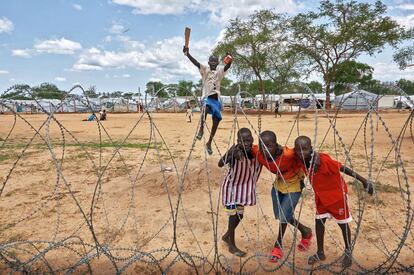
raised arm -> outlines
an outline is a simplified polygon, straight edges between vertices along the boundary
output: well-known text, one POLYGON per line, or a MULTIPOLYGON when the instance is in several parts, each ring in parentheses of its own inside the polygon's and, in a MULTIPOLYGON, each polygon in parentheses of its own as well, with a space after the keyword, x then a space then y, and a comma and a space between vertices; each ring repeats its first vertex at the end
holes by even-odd
POLYGON ((224 70, 225 73, 230 67, 232 63, 233 58, 232 57, 230 53, 227 53, 227 56, 230 56, 230 58, 229 62, 225 65, 224 70))
POLYGON ((374 190, 372 184, 369 182, 363 177, 351 169, 343 165, 342 164, 340 171, 346 174, 347 175, 355 178, 362 183, 365 190, 371 195, 373 195, 374 190))
POLYGON ((193 64, 199 69, 200 69, 200 64, 195 58, 191 56, 189 52, 189 48, 184 46, 183 49, 184 56, 185 54, 193 64))

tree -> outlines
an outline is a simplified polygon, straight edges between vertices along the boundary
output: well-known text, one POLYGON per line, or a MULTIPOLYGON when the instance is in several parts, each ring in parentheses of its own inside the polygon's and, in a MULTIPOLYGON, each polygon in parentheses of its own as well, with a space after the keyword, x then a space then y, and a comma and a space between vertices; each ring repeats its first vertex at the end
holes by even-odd
POLYGON ((90 98, 97 98, 99 95, 96 90, 96 86, 91 86, 86 90, 85 91, 85 95, 90 98))
POLYGON ((270 10, 264 10, 253 13, 246 21, 238 18, 229 21, 229 25, 226 29, 223 39, 219 43, 215 50, 215 54, 223 55, 227 52, 232 53, 236 61, 232 65, 237 75, 241 76, 244 80, 250 80, 255 77, 258 81, 259 85, 259 90, 262 94, 265 91, 264 82, 268 68, 268 61, 271 48, 282 39, 277 35, 287 35, 279 31, 284 25, 284 18, 280 15, 275 14, 270 10))
POLYGON ((225 77, 224 77, 221 82, 220 91, 222 95, 234 95, 239 91, 237 90, 233 90, 232 87, 232 81, 229 79, 225 77))
POLYGON ((330 110, 330 101, 329 96, 331 92, 331 85, 336 76, 338 64, 355 58, 364 53, 372 55, 380 51, 387 43, 394 46, 402 39, 403 30, 396 22, 386 15, 386 7, 381 1, 377 1, 373 4, 365 3, 359 3, 355 1, 335 0, 322 0, 318 12, 309 12, 305 14, 299 14, 291 20, 292 40, 290 44, 292 49, 305 55, 313 66, 322 74, 325 83, 326 103, 326 108, 330 110))
POLYGON ((192 95, 191 91, 193 87, 193 82, 191 81, 180 80, 178 83, 177 91, 177 95, 180 96, 190 96, 192 95))
POLYGON ((399 79, 401 80, 397 81, 397 85, 408 94, 413 95, 414 95, 414 82, 409 80, 403 79, 399 79))
POLYGON ((27 100, 32 99, 31 95, 27 92, 30 92, 31 91, 31 87, 29 85, 23 84, 17 84, 19 85, 15 85, 13 91, 11 91, 6 94, 2 94, 0 97, 1 98, 8 98, 18 100, 27 100))
MULTIPOLYGON (((406 69, 406 68, 414 65, 414 42, 411 46, 407 46, 400 49, 395 53, 393 57, 395 62, 399 65, 400 69, 402 70, 406 69)), ((404 38, 409 40, 414 41, 414 27, 405 33, 404 38)))
POLYGON ((316 81, 312 81, 306 85, 308 85, 308 87, 313 91, 311 92, 318 93, 322 93, 323 91, 323 89, 322 84, 316 81))
POLYGON ((33 87, 32 90, 33 96, 36 98, 53 99, 57 99, 62 100, 66 97, 67 93, 58 89, 56 85, 49 83, 43 83, 39 86, 33 87))
POLYGON ((168 97, 168 93, 165 91, 163 89, 165 85, 162 82, 158 81, 151 81, 146 84, 146 92, 152 95, 155 95, 156 92, 158 92, 158 97, 168 97))
POLYGON ((332 82, 335 84, 333 91, 337 94, 342 93, 345 89, 347 84, 355 84, 361 87, 371 85, 373 84, 372 79, 372 74, 374 69, 370 66, 366 64, 357 62, 353 60, 349 60, 338 64, 335 77, 332 82))

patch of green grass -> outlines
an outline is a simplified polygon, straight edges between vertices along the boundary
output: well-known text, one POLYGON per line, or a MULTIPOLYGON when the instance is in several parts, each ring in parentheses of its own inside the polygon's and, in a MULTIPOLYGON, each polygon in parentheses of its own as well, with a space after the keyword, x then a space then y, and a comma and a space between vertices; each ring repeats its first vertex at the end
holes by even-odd
MULTIPOLYGON (((66 143, 65 146, 68 147, 76 147, 103 148, 115 148, 120 146, 123 148, 135 148, 146 149, 148 145, 147 143, 123 143, 116 141, 112 143, 110 142, 95 143, 97 142, 74 143, 66 143)), ((28 144, 24 143, 16 143, 14 144, 7 144, 2 148, 10 148, 8 149, 15 148, 13 149, 21 148, 25 147, 28 144)), ((30 146, 31 148, 42 149, 46 149, 48 145, 44 144, 31 144, 30 146)), ((149 146, 149 149, 156 149, 156 148, 160 149, 162 148, 162 144, 158 144, 156 147, 152 142, 149 146)), ((53 143, 54 148, 55 147, 59 147, 63 146, 63 143, 53 143)))
POLYGON ((386 162, 384 165, 385 168, 390 169, 395 169, 401 166, 397 163, 393 162, 386 162))
POLYGON ((0 155, 0 162, 4 161, 10 158, 10 156, 9 155, 1 154, 0 155))

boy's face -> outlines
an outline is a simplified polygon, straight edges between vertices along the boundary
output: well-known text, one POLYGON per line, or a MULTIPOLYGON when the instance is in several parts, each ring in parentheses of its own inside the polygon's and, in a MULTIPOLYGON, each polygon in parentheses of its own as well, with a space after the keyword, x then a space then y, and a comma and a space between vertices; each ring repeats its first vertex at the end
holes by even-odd
POLYGON ((251 151, 253 144, 254 140, 251 134, 252 133, 244 132, 240 134, 242 135, 238 135, 237 144, 238 142, 239 147, 246 151, 247 152, 251 152, 251 151))
POLYGON ((262 138, 261 136, 262 142, 260 142, 260 146, 259 147, 261 152, 265 157, 265 158, 270 160, 274 156, 276 152, 277 146, 276 142, 270 137, 268 136, 263 136, 262 138))
POLYGON ((210 67, 211 70, 215 70, 217 67, 219 63, 219 61, 217 57, 215 56, 210 56, 208 63, 210 67))
POLYGON ((304 161, 308 161, 310 160, 312 156, 313 148, 310 143, 305 143, 295 142, 295 145, 294 150, 296 155, 300 160, 304 161))

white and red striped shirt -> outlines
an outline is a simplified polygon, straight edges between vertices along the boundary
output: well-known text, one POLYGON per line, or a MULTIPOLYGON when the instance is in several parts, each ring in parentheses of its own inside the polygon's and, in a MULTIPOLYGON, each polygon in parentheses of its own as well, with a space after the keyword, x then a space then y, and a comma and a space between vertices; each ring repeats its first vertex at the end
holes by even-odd
POLYGON ((235 161, 233 166, 230 165, 230 169, 223 182, 221 186, 221 193, 222 201, 223 205, 229 205, 233 204, 242 205, 256 205, 256 183, 261 172, 262 166, 257 160, 257 158, 247 159, 249 158, 245 157, 238 161, 235 161))

